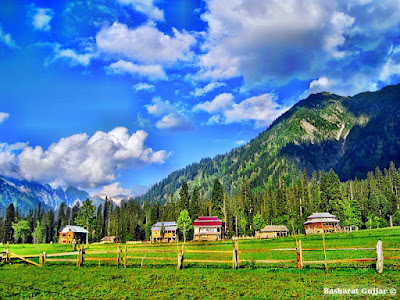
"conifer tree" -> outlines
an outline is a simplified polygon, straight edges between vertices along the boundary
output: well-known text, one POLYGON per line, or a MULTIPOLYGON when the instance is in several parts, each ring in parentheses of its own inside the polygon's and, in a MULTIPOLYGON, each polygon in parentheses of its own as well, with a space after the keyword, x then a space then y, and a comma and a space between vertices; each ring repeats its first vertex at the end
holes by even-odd
POLYGON ((188 186, 186 181, 184 181, 181 187, 179 194, 178 209, 179 211, 188 210, 189 212, 190 198, 189 193, 188 186))
POLYGON ((224 215, 223 213, 224 197, 224 192, 221 184, 219 180, 215 179, 213 188, 211 196, 211 214, 215 216, 217 216, 222 219, 224 215))
POLYGON ((6 213, 4 225, 4 236, 3 241, 4 243, 8 242, 12 243, 14 240, 14 231, 13 226, 12 226, 15 221, 15 212, 14 205, 11 203, 8 207, 6 213))

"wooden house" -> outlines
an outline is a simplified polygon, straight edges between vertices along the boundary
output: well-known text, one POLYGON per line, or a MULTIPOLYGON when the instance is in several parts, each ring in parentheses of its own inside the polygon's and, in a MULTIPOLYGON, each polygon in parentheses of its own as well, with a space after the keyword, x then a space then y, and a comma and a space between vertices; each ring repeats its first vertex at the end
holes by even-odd
POLYGON ((309 216, 304 224, 305 228, 305 234, 317 234, 335 232, 340 232, 341 230, 340 226, 338 224, 340 221, 336 219, 336 216, 331 214, 327 212, 321 213, 316 212, 309 216))
POLYGON ((118 241, 117 237, 115 236, 107 236, 103 237, 100 241, 100 243, 117 243, 118 241))
POLYGON ((67 225, 59 232, 59 244, 65 244, 84 243, 86 240, 86 236, 89 232, 87 230, 81 227, 77 226, 67 225))
POLYGON ((178 240, 177 230, 177 226, 176 222, 158 222, 152 226, 151 231, 151 242, 173 242, 178 240))
POLYGON ((256 232, 256 237, 263 239, 272 238, 274 238, 286 236, 288 235, 289 231, 287 227, 283 225, 268 225, 266 226, 258 232, 256 232))
POLYGON ((214 216, 208 217, 200 217, 194 221, 193 225, 194 229, 194 240, 201 241, 213 241, 222 239, 224 235, 223 228, 223 223, 218 217, 214 216))

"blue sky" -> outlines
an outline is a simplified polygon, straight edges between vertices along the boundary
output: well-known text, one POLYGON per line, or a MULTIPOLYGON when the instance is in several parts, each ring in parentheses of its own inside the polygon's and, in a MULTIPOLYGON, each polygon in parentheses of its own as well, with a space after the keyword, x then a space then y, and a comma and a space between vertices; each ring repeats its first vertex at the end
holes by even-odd
POLYGON ((171 172, 203 158, 226 152, 249 141, 267 128, 270 123, 298 101, 311 93, 327 91, 349 96, 367 90, 371 91, 399 82, 400 66, 400 1, 302 1, 209 0, 203 1, 163 0, 22 1, 4 0, 0 4, 0 174, 65 187, 72 185, 97 193, 113 196, 120 194, 135 194, 165 177, 171 172))

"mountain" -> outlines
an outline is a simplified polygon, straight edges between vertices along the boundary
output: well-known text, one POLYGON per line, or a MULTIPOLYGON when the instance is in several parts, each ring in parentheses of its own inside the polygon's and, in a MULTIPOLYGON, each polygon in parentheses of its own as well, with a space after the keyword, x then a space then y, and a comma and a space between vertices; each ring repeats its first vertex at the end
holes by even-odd
POLYGON ((248 143, 226 154, 204 159, 172 173, 137 199, 162 202, 167 200, 170 194, 176 194, 183 181, 188 181, 189 187, 198 186, 206 197, 210 191, 215 178, 219 178, 227 192, 237 191, 242 180, 249 180, 253 191, 263 190, 267 183, 276 184, 279 173, 297 174, 306 168, 309 175, 314 171, 333 169, 344 180, 355 178, 365 178, 368 171, 378 166, 384 169, 392 161, 399 165, 400 161, 400 85, 386 87, 376 92, 364 92, 349 98, 326 92, 311 95, 307 98, 300 101, 273 123, 270 127, 248 143))
POLYGON ((104 200, 99 197, 91 197, 86 191, 80 190, 74 187, 68 187, 65 191, 60 187, 53 189, 49 184, 43 185, 35 182, 31 182, 24 180, 13 179, 0 176, 0 215, 3 215, 10 203, 13 203, 15 207, 17 207, 22 214, 26 214, 31 210, 37 209, 39 203, 41 202, 44 210, 52 209, 56 211, 62 202, 65 202, 67 205, 72 207, 75 203, 77 201, 83 202, 86 198, 90 198, 96 206, 104 203, 104 200))

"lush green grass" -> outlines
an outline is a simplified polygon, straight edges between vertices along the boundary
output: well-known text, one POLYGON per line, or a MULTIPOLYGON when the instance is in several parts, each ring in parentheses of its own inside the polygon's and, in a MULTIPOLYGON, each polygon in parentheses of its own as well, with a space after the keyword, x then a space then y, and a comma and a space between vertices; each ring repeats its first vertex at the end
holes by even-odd
MULTIPOLYGON (((0 267, 0 298, 13 297, 47 299, 91 298, 95 299, 108 298, 221 298, 252 297, 280 299, 293 297, 306 299, 311 298, 323 298, 323 287, 341 286, 345 288, 356 287, 395 287, 400 292, 400 274, 399 261, 385 261, 385 268, 383 274, 377 274, 372 262, 359 264, 354 268, 349 265, 330 265, 328 273, 319 265, 307 266, 302 270, 296 270, 296 263, 275 266, 256 264, 250 260, 265 259, 295 259, 296 255, 295 251, 275 252, 245 252, 245 250, 257 250, 295 247, 294 236, 279 239, 261 240, 240 240, 241 259, 247 259, 251 262, 242 263, 240 270, 231 270, 231 264, 220 265, 206 264, 184 264, 184 270, 176 271, 176 261, 168 262, 144 262, 143 268, 140 267, 141 260, 129 260, 128 269, 117 268, 114 262, 104 263, 100 268, 96 262, 85 262, 83 268, 76 268, 73 263, 57 263, 47 264, 45 268, 39 268, 21 263, 6 264, 0 267)), ((361 231, 348 234, 332 234, 326 236, 327 248, 350 247, 375 247, 377 240, 381 239, 385 248, 400 248, 400 227, 361 231)), ((136 249, 141 250, 136 254, 130 253, 129 256, 169 256, 175 259, 179 244, 136 244, 134 245, 120 245, 121 248, 136 249), (143 253, 147 249, 166 250, 176 250, 170 253, 143 253)), ((49 253, 66 252, 71 251, 72 247, 68 245, 10 245, 10 251, 20 254, 36 254, 42 251, 49 253)), ((232 241, 208 243, 188 243, 184 249, 201 250, 232 250, 232 241)), ((328 259, 349 258, 376 257, 375 251, 328 251, 328 259)), ((184 258, 217 259, 230 260, 233 254, 197 253, 186 253, 184 258)), ((322 248, 322 237, 318 235, 296 237, 302 240, 303 248, 322 248)), ((323 259, 323 251, 304 251, 304 260, 323 259)), ((107 250, 116 250, 116 245, 91 244, 88 251, 107 250)), ((400 252, 387 252, 383 255, 400 256, 400 252)), ((105 254, 100 256, 115 257, 115 254, 105 254)))

